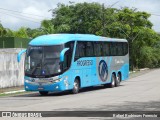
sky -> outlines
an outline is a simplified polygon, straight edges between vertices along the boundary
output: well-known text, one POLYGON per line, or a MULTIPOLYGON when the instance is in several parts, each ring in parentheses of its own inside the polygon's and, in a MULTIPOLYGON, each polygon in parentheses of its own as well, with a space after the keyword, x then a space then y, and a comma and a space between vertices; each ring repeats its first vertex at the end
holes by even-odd
MULTIPOLYGON (((56 8, 58 3, 62 3, 67 4, 69 3, 69 0, 8 0, 0 0, 0 22, 5 28, 9 28, 13 30, 16 30, 23 26, 24 27, 36 28, 40 27, 40 24, 43 19, 48 19, 52 18, 52 14, 50 10, 56 8)), ((74 3, 83 2, 97 2, 101 4, 104 3, 105 6, 108 7, 113 4, 116 3, 113 7, 116 8, 128 7, 131 8, 137 8, 138 11, 144 11, 153 14, 149 19, 153 24, 154 25, 153 28, 156 32, 160 32, 160 0, 70 0, 71 1, 76 2, 74 3)))

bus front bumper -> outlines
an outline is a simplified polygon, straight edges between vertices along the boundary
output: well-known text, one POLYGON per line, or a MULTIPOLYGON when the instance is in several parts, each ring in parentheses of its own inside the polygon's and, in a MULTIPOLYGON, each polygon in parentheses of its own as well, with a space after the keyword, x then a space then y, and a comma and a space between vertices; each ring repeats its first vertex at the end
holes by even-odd
POLYGON ((42 91, 57 92, 63 91, 66 90, 62 87, 63 85, 61 84, 63 84, 61 80, 60 82, 54 83, 50 84, 52 83, 48 84, 44 83, 29 83, 25 82, 24 85, 26 91, 42 91))

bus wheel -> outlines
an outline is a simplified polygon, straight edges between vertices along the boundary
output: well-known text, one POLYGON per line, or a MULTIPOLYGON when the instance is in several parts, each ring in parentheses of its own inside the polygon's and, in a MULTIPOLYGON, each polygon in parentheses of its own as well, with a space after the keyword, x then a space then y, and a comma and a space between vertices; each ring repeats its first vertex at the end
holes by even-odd
POLYGON ((116 88, 117 87, 120 85, 121 79, 121 75, 119 74, 118 73, 117 78, 115 84, 116 88))
POLYGON ((48 95, 48 91, 39 91, 40 95, 44 96, 48 95))
POLYGON ((74 82, 73 88, 72 91, 73 94, 77 94, 79 92, 80 84, 78 79, 76 78, 74 82))
POLYGON ((110 82, 109 86, 111 88, 115 87, 116 78, 114 74, 112 74, 111 80, 111 84, 110 82))

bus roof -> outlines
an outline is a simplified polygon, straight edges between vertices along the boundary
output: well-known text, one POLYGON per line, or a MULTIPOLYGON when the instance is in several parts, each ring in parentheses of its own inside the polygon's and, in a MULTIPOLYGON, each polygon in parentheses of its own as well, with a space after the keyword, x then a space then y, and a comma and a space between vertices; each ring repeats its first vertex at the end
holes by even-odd
POLYGON ((43 35, 35 38, 31 41, 30 41, 29 45, 38 46, 56 45, 62 44, 67 42, 75 40, 80 41, 114 41, 123 42, 127 42, 127 40, 125 39, 110 38, 99 36, 98 36, 91 34, 50 34, 48 35, 43 35))

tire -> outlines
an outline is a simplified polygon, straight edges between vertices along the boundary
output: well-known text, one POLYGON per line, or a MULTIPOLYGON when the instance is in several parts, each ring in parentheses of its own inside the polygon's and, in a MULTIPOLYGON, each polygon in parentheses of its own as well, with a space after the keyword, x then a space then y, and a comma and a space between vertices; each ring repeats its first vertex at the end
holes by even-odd
POLYGON ((79 92, 80 84, 78 79, 76 78, 74 82, 72 92, 73 94, 77 94, 79 92))
POLYGON ((110 88, 114 88, 115 87, 116 77, 113 73, 111 79, 111 83, 109 85, 110 88))
POLYGON ((48 95, 48 91, 39 91, 40 95, 44 96, 48 95))
POLYGON ((115 85, 117 88, 120 84, 121 80, 121 76, 122 75, 118 74, 116 80, 115 85))

